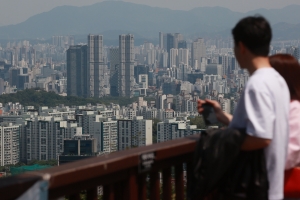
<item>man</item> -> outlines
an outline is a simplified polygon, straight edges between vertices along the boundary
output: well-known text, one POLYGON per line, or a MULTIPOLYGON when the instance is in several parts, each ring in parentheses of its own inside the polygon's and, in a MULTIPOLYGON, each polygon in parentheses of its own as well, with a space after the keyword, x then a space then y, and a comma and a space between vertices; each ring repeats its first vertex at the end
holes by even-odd
POLYGON ((270 44, 272 36, 271 28, 267 20, 259 16, 245 18, 238 22, 232 31, 234 42, 234 50, 236 58, 242 68, 249 70, 250 77, 242 95, 238 103, 237 107, 233 116, 223 112, 218 102, 210 100, 198 100, 198 112, 203 113, 202 103, 208 103, 213 106, 218 120, 224 124, 232 128, 239 128, 246 129, 247 136, 241 147, 242 150, 249 151, 265 148, 265 153, 269 184, 269 200, 278 200, 283 199, 284 177, 284 168, 286 156, 289 128, 288 124, 290 95, 288 88, 284 80, 270 65, 268 57, 270 44))

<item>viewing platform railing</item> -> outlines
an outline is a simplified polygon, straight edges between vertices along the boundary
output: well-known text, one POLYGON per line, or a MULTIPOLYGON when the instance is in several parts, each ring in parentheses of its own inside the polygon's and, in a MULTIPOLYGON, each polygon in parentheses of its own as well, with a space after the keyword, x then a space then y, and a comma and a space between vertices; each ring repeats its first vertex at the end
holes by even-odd
POLYGON ((36 183, 44 179, 48 184, 46 193, 49 199, 57 199, 63 197, 70 199, 80 199, 80 194, 85 194, 88 200, 104 199, 105 200, 160 200, 158 199, 169 200, 173 199, 182 200, 186 199, 186 184, 191 172, 191 165, 196 144, 199 135, 196 135, 188 137, 142 147, 117 152, 101 156, 78 161, 36 172, 30 172, 15 176, 0 179, 0 199, 15 199, 19 197, 31 188, 36 183), (103 189, 103 196, 99 197, 98 189, 101 185, 103 189))

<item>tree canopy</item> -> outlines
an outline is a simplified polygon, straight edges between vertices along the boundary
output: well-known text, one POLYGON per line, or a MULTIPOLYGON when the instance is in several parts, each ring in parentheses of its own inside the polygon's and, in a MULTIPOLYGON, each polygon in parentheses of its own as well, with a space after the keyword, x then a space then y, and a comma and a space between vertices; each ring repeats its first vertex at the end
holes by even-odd
MULTIPOLYGON (((13 94, 6 94, 0 95, 0 102, 4 104, 10 102, 16 103, 17 102, 25 106, 36 106, 34 107, 45 106, 54 107, 60 104, 64 104, 66 106, 74 106, 85 105, 89 103, 93 105, 98 104, 106 104, 115 103, 121 106, 125 106, 134 102, 137 101, 137 97, 132 98, 126 97, 114 97, 92 98, 87 98, 71 96, 61 96, 53 92, 47 92, 43 90, 31 89, 27 89, 13 94)), ((148 98, 144 98, 147 100, 153 100, 148 98)))

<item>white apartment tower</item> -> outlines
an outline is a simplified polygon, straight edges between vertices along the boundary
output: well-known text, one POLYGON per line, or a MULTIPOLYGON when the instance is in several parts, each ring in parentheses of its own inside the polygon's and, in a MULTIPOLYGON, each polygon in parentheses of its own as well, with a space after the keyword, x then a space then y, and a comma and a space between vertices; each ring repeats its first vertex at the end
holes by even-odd
POLYGON ((0 166, 11 165, 17 164, 19 162, 20 158, 19 139, 19 133, 20 127, 17 125, 12 125, 12 123, 2 123, 0 126, 0 166))
POLYGON ((192 45, 191 51, 192 63, 192 67, 196 69, 200 69, 201 58, 205 58, 206 56, 206 49, 204 41, 204 39, 200 38, 199 38, 193 42, 192 45))
POLYGON ((91 97, 100 97, 104 96, 105 92, 104 93, 105 77, 105 67, 103 57, 103 36, 101 35, 88 35, 88 58, 87 56, 88 64, 87 77, 88 87, 87 89, 88 95, 86 96, 91 97))
POLYGON ((189 58, 189 51, 188 49, 184 49, 180 48, 178 51, 178 60, 179 64, 181 64, 188 65, 189 63, 188 64, 189 58))
POLYGON ((178 65, 178 49, 176 49, 172 48, 171 50, 170 48, 170 67, 175 67, 173 66, 177 67, 178 65))
POLYGON ((118 78, 119 82, 118 86, 119 96, 128 97, 132 97, 133 95, 134 79, 134 61, 135 57, 134 48, 134 37, 131 33, 127 35, 120 35, 119 38, 119 57, 120 61, 118 73, 118 78))

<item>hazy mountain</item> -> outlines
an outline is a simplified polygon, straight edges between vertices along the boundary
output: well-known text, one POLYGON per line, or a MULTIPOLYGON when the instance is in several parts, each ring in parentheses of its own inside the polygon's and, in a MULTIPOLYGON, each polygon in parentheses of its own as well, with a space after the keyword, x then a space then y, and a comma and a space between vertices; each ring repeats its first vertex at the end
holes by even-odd
POLYGON ((287 25, 288 23, 292 24, 296 24, 300 23, 300 6, 290 6, 280 9, 273 9, 269 10, 265 9, 256 10, 246 13, 234 12, 228 9, 219 7, 202 7, 193 9, 189 11, 173 10, 142 5, 118 1, 105 1, 89 6, 80 7, 68 6, 63 6, 55 8, 50 11, 36 15, 19 24, 0 27, 0 39, 35 38, 49 38, 53 35, 82 35, 103 33, 106 39, 114 37, 116 40, 118 34, 125 33, 134 33, 136 37, 142 40, 147 38, 149 40, 158 38, 158 32, 179 32, 188 35, 229 35, 231 27, 242 17, 251 14, 261 14, 265 16, 270 20, 272 24, 284 22, 286 28, 280 29, 280 24, 273 26, 279 31, 278 36, 285 36, 283 31, 290 32, 288 37, 296 36, 296 33, 290 33, 297 30, 298 25, 287 25))
POLYGON ((273 26, 274 38, 279 39, 287 39, 285 38, 299 39, 300 37, 300 23, 298 24, 291 24, 283 22, 279 23, 278 23, 273 26))

